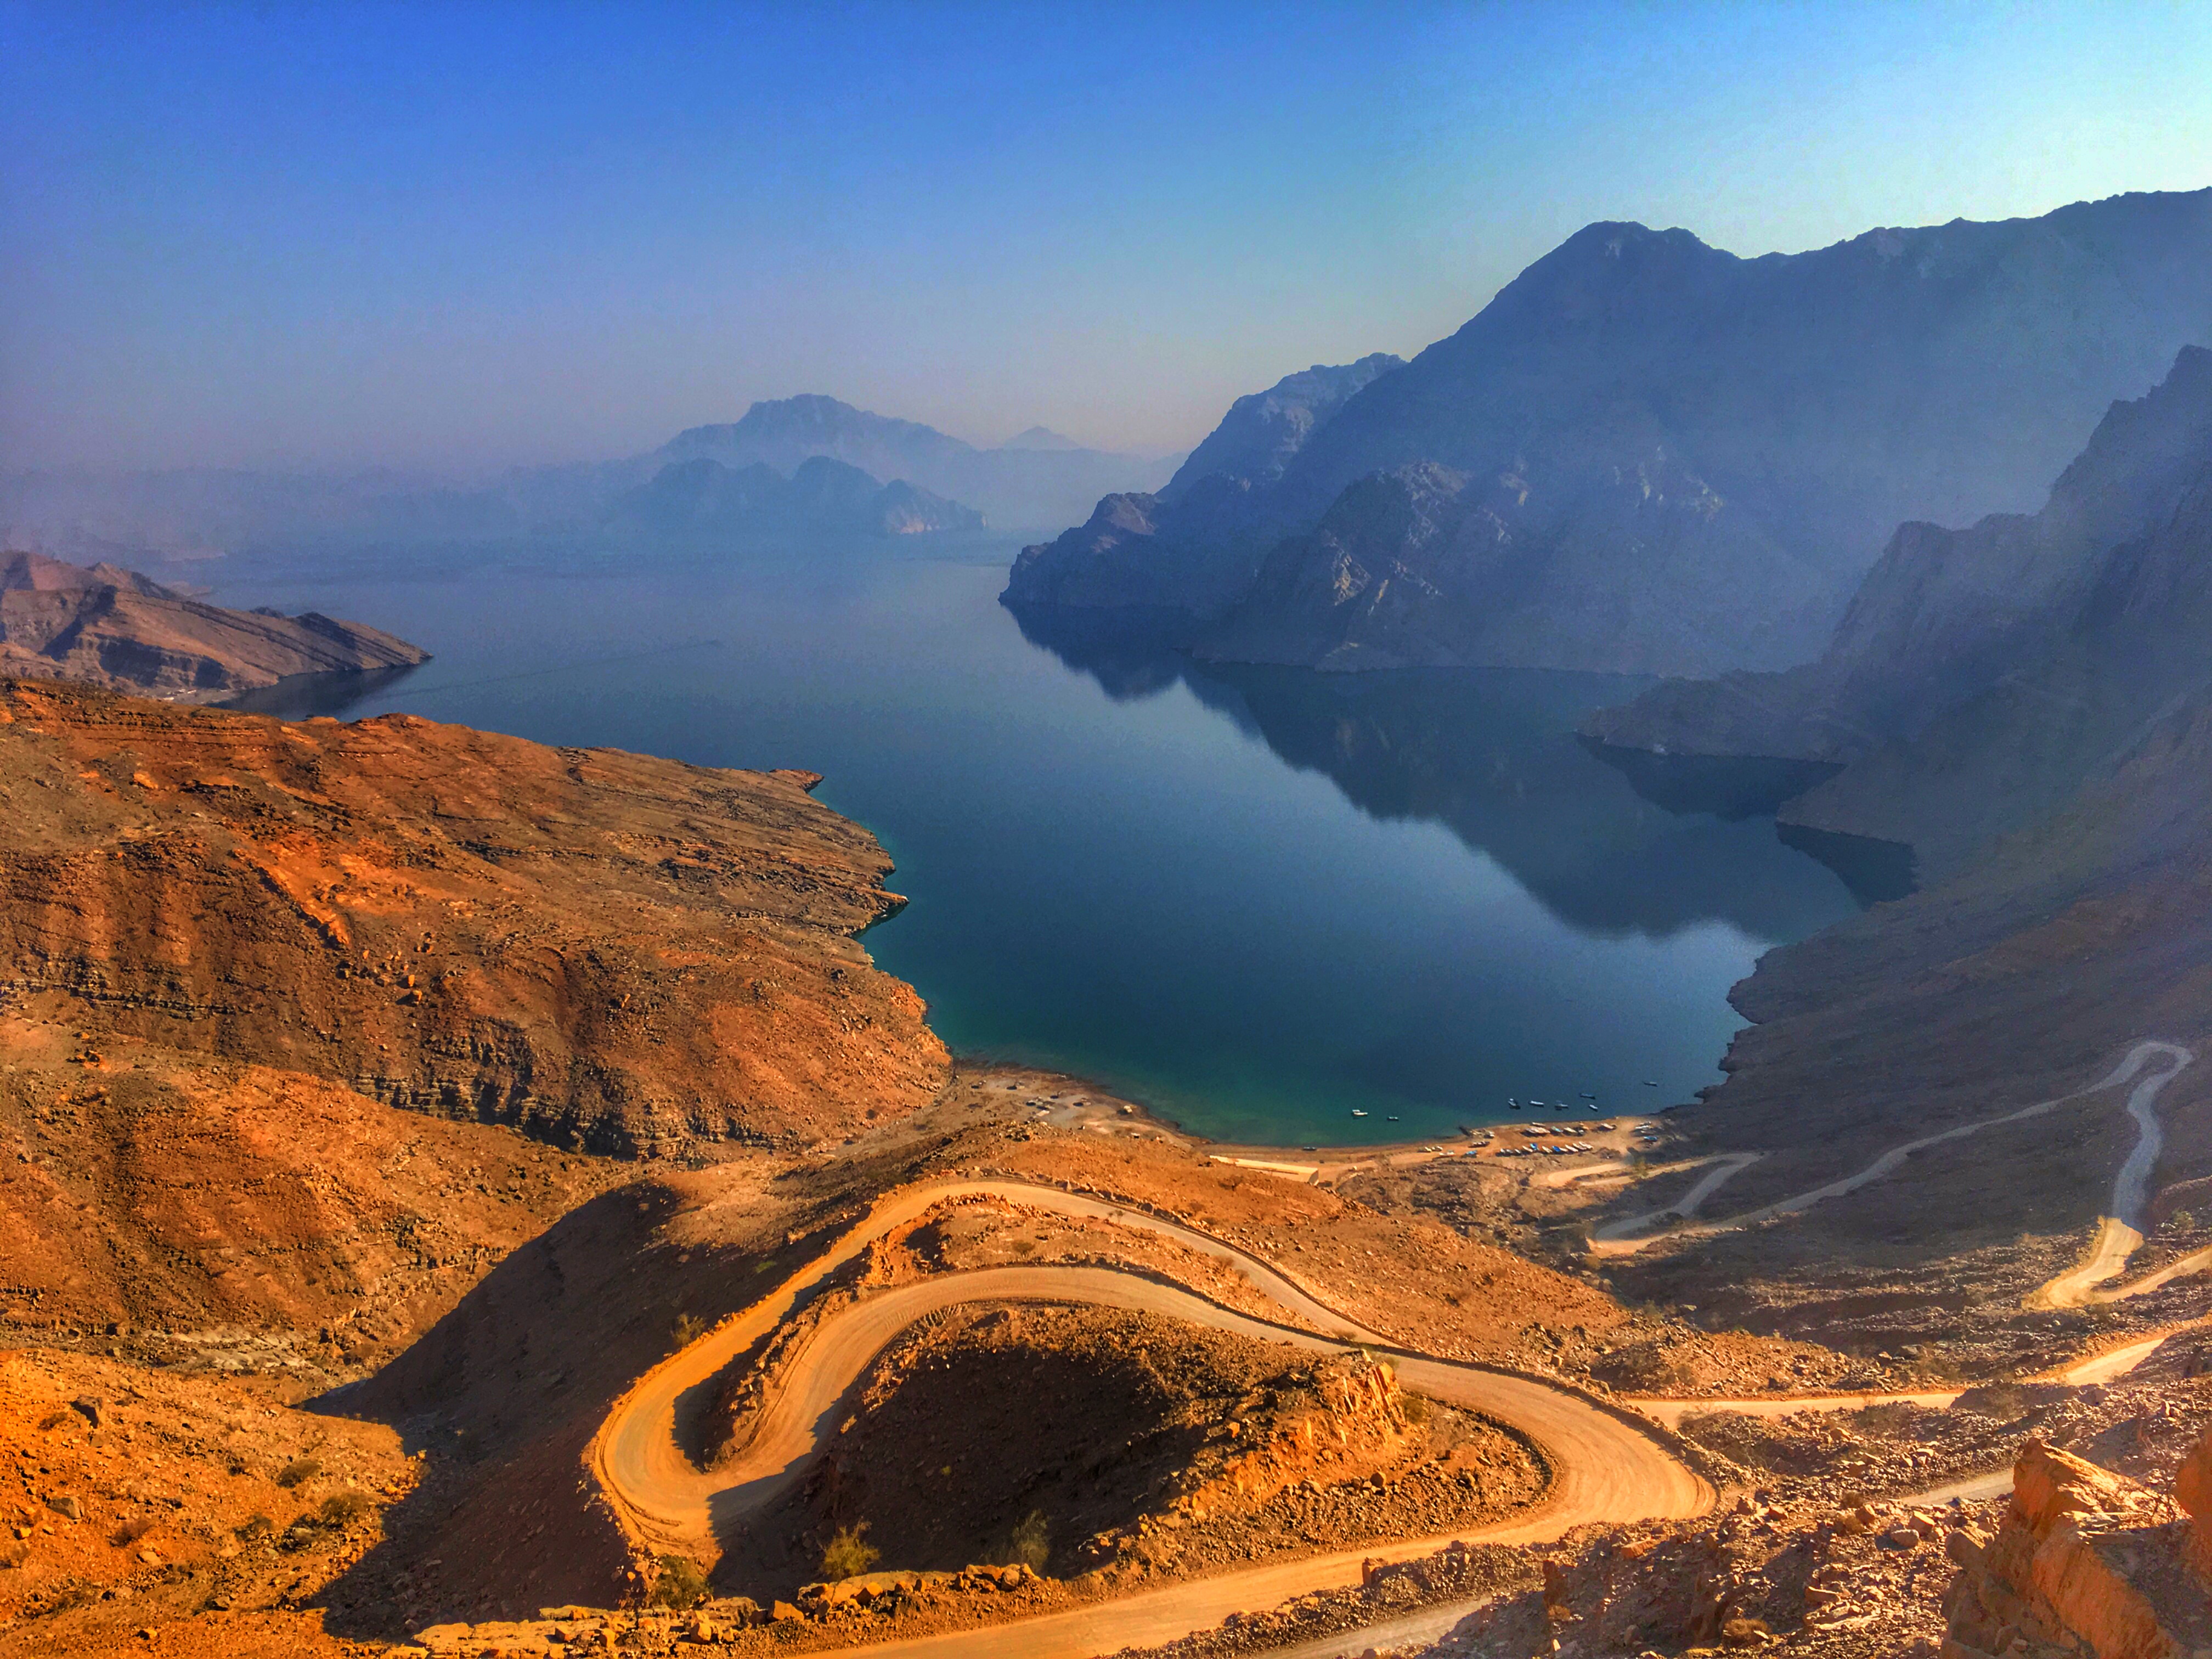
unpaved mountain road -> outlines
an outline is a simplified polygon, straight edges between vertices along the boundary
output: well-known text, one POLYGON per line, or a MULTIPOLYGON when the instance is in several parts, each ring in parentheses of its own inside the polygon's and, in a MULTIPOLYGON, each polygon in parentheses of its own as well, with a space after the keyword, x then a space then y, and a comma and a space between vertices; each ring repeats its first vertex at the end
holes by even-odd
MULTIPOLYGON (((2191 1050, 2168 1042, 2143 1042, 2130 1050, 2129 1060, 2137 1062, 2163 1050, 2174 1061, 2167 1070, 2143 1079, 2130 1092, 2126 1109, 2137 1125, 2136 1142, 2116 1177, 2110 1213, 2103 1217, 2090 1249, 2081 1263, 2041 1285, 2025 1300, 2028 1307, 2065 1308, 2081 1306, 2092 1300, 2114 1300, 2148 1287, 2141 1285, 2101 1293, 2095 1287, 2119 1275, 2145 1238, 2148 1180, 2163 1143, 2163 1131, 2155 1110, 2156 1095, 2194 1059, 2191 1050)), ((2158 1282, 2177 1276, 2171 1269, 2158 1282)))
MULTIPOLYGON (((890 1194, 824 1254, 758 1303, 646 1374, 609 1413, 587 1456, 600 1487, 637 1539, 650 1549, 706 1556, 787 1487, 835 1428, 839 1401, 884 1346, 928 1313, 965 1302, 1018 1300, 1085 1302, 1173 1316, 1322 1353, 1363 1345, 1387 1354, 1406 1385, 1435 1398, 1482 1412, 1527 1435, 1540 1447, 1554 1478, 1540 1504, 1495 1525, 1452 1534, 1470 1540, 1534 1542, 1586 1522, 1697 1515, 1711 1506, 1714 1493, 1632 1415, 1538 1378, 1404 1352, 1328 1309, 1273 1267, 1212 1237, 1140 1211, 1051 1188, 1001 1181, 927 1185, 890 1194), (1228 1263, 1310 1330, 1249 1317, 1170 1285, 1114 1269, 1067 1267, 1000 1267, 944 1276, 874 1292, 825 1320, 793 1357, 743 1453, 717 1471, 701 1471, 683 1449, 724 1366, 787 1317, 872 1242, 942 1202, 978 1195, 1146 1230, 1228 1263)), ((1006 1659, 1068 1659, 1174 1638, 1310 1589, 1358 1582, 1362 1560, 1429 1553, 1449 1540, 1421 1538, 1222 1575, 1013 1625, 864 1650, 874 1654, 1006 1656, 1006 1659)))
POLYGON ((2040 1116, 2060 1106, 2136 1079, 2153 1057, 2164 1055, 2172 1065, 2138 1081, 2128 1097, 2127 1109, 2138 1126, 2137 1141, 2116 1178, 2112 1218, 2107 1218, 2088 1261, 2033 1293, 2031 1305, 2068 1306, 2087 1298, 2089 1287, 2117 1274, 2142 1239, 2128 1218, 2140 1218, 2150 1173, 2163 1139, 2154 1106, 2159 1091, 2195 1058, 2186 1047, 2161 1040, 2137 1041, 2105 1078, 2073 1092, 1892 1146, 1856 1174, 1732 1217, 1662 1234, 1651 1231, 1667 1217, 1689 1217, 1710 1193, 1762 1155, 1752 1152, 1726 1155, 1733 1164, 1706 1176, 1674 1205, 1605 1224, 1593 1231, 1592 1254, 1601 1257, 1634 1254, 1664 1237, 1674 1240, 1738 1229, 1803 1211, 1829 1199, 1844 1196, 1888 1175, 1919 1151, 2040 1116), (2075 1302, 2037 1300, 2051 1295, 2075 1297, 2075 1302))

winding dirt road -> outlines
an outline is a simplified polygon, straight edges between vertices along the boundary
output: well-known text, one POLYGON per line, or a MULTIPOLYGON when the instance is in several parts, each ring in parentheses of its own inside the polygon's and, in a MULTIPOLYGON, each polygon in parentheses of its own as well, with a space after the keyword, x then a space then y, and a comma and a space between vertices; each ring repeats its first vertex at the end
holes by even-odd
MULTIPOLYGON (((2194 1059, 2190 1049, 2168 1042, 2143 1042, 2132 1048, 2127 1060, 2139 1063, 2152 1053, 2164 1050, 2174 1062, 2166 1071, 2143 1079, 2130 1091, 2126 1108, 2137 1126, 2137 1139, 2115 1179, 2111 1213, 2100 1218, 2099 1230, 2083 1261, 2033 1291, 2025 1302, 2031 1308, 2067 1308, 2140 1292, 2148 1284, 2103 1294, 2095 1288, 2124 1272, 2129 1260, 2144 1242, 2148 1180, 2162 1146, 2164 1133, 2154 1108, 2158 1092, 2194 1059)), ((2158 1282, 2177 1275, 2169 1270, 2158 1282)), ((2125 1080, 2117 1073, 2108 1082, 2125 1080)))
MULTIPOLYGON (((1831 1198, 1844 1196, 1888 1175, 1919 1151, 2039 1116, 2068 1103, 2135 1079, 2151 1059, 2163 1054, 2173 1063, 2136 1085, 2126 1107, 2138 1125, 2138 1139, 2116 1180, 2114 1206, 2120 1219, 2107 1218, 2089 1260, 2034 1294, 2071 1294, 2118 1273, 2142 1237, 2124 1218, 2141 1213, 2148 1176, 2160 1146, 2160 1133, 2154 1106, 2158 1091, 2194 1059, 2191 1049, 2160 1039, 2136 1042, 2108 1075, 2076 1091, 1892 1146, 1863 1169, 1850 1176, 1741 1214, 1663 1235, 1672 1240, 1737 1229, 1802 1211, 1831 1198)), ((1732 1154, 1736 1164, 1706 1178, 1674 1206, 1607 1224, 1593 1232, 1593 1254, 1602 1255, 1632 1255, 1662 1237, 1648 1230, 1667 1216, 1690 1213, 1711 1190, 1756 1159, 1759 1154, 1732 1154)), ((2035 1305, 2075 1305, 2055 1302, 2035 1305)))
MULTIPOLYGON (((1711 1506, 1714 1494, 1630 1413, 1534 1377, 1404 1352, 1326 1307, 1267 1264, 1204 1234, 1137 1210, 1048 1188, 982 1181, 926 1185, 888 1195, 829 1250, 768 1296, 642 1376, 609 1413, 587 1455, 599 1486, 638 1540, 654 1551, 708 1555, 787 1489, 836 1429, 840 1400, 882 1349, 918 1319, 959 1303, 1016 1300, 1080 1302, 1170 1316, 1322 1353, 1364 1346, 1389 1356, 1407 1386, 1447 1402, 1480 1410, 1526 1434, 1542 1449, 1555 1477, 1543 1503, 1501 1522, 1454 1537, 1531 1542, 1589 1522, 1698 1515, 1711 1506), (825 1320, 787 1366, 744 1451, 717 1471, 701 1471, 684 1451, 723 1368, 791 1314, 871 1243, 939 1204, 963 1196, 982 1196, 1148 1231, 1227 1264, 1307 1329, 1255 1318, 1140 1275, 1098 1267, 1012 1267, 951 1274, 876 1291, 825 1320)), ((1313 1588, 1358 1582, 1361 1560, 1428 1553, 1449 1540, 1439 1536, 1284 1563, 1163 1588, 1062 1614, 864 1650, 873 1654, 1006 1656, 1007 1659, 1065 1659, 1171 1638, 1313 1588)))

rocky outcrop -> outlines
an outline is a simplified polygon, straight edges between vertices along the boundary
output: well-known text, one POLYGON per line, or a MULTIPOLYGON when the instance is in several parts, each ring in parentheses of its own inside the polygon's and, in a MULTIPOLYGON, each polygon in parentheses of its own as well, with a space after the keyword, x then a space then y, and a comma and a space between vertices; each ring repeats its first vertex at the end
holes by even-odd
MULTIPOLYGON (((1696 672, 1781 665, 1814 655, 1896 524, 2027 509, 2114 398, 2138 394, 2184 345, 2212 334, 2212 191, 2080 204, 2039 219, 1872 232, 1824 250, 1747 260, 1707 246, 1686 232, 1612 222, 1589 226, 1527 270, 1460 331, 1372 381, 1313 426, 1272 477, 1228 471, 1180 478, 1149 538, 1062 599, 1044 558, 1008 586, 1012 605, 1098 605, 1181 612, 1182 630, 1224 658, 1352 666, 1419 661, 1696 672), (1352 550, 1318 527, 1361 482, 1425 464, 1462 477, 1452 533, 1352 550)), ((1249 448, 1224 433, 1200 448, 1242 459, 1249 448)))
POLYGON ((309 611, 294 618, 272 611, 238 611, 209 605, 106 562, 86 569, 21 550, 0 554, 0 676, 63 679, 181 701, 211 701, 301 675, 380 670, 422 663, 428 653, 380 630, 309 611))
POLYGON ((556 1143, 622 1152, 672 1150, 701 1139, 805 1143, 910 1110, 934 1095, 948 1062, 911 988, 875 970, 855 936, 903 903, 882 886, 890 862, 866 832, 811 801, 811 775, 724 771, 601 750, 560 750, 406 716, 295 724, 17 681, 0 694, 0 990, 168 1047, 309 1073, 415 1110, 514 1124, 556 1143))
MULTIPOLYGON (((2169 1523, 2164 1506, 2143 1488, 2067 1453, 2032 1441, 2015 1463, 2014 1500, 1994 1537, 1965 1530, 1954 1534, 1947 1547, 1960 1569, 1945 1599, 1950 1622, 1942 1659, 1990 1659, 2001 1655, 2041 1659, 2186 1659, 2212 1638, 2212 1607, 2206 1583, 2191 1564, 2191 1551, 2201 1547, 2197 1518, 2169 1523)), ((2209 1453, 2202 1447, 2184 1474, 2184 1496, 2203 1497, 2190 1482, 2209 1453)))
POLYGON ((739 542, 788 534, 836 532, 888 536, 983 528, 982 514, 898 478, 884 485, 866 471, 823 455, 799 462, 789 477, 763 462, 734 468, 705 456, 665 465, 650 482, 620 496, 608 513, 609 526, 620 532, 684 542, 739 542))

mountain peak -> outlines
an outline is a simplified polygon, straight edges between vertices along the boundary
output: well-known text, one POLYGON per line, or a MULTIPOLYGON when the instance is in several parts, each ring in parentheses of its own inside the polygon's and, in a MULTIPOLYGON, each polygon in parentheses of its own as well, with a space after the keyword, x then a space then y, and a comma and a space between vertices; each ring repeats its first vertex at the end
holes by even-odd
POLYGON ((1042 425, 1034 426, 1006 441, 1000 447, 1005 450, 1063 452, 1084 450, 1091 447, 1042 425))

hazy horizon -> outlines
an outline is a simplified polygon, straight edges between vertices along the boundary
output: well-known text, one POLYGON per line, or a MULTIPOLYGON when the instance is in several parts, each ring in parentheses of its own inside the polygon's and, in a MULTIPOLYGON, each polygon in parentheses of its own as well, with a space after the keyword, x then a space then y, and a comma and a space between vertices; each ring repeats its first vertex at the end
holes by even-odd
POLYGON ((1457 328, 1525 265, 1591 220, 1633 219, 1747 256, 1825 246, 1875 227, 2038 215, 2075 200, 2210 183, 2212 15, 2049 8, 2002 17, 1874 7, 1787 13, 1605 8, 1314 11, 1287 22, 1239 9, 1170 11, 553 9, 520 30, 508 13, 165 11, 0 5, 7 156, 0 169, 0 452, 9 467, 383 466, 446 474, 633 453, 764 399, 817 392, 990 447, 1038 423, 1096 447, 1159 454, 1194 444, 1234 398, 1312 363, 1417 350, 1457 328))

